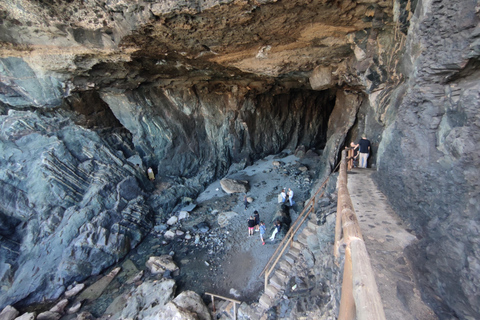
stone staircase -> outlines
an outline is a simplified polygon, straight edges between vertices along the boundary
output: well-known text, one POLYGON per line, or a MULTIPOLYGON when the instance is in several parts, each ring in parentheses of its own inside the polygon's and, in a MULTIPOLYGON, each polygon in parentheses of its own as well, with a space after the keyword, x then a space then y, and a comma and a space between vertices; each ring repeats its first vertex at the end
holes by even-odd
POLYGON ((277 264, 277 268, 270 278, 265 291, 260 298, 257 307, 257 314, 262 320, 267 318, 266 311, 277 303, 275 301, 281 297, 292 274, 295 269, 301 267, 303 248, 316 246, 317 239, 316 235, 318 226, 313 220, 309 219, 304 225, 303 230, 299 233, 294 238, 290 247, 277 264))

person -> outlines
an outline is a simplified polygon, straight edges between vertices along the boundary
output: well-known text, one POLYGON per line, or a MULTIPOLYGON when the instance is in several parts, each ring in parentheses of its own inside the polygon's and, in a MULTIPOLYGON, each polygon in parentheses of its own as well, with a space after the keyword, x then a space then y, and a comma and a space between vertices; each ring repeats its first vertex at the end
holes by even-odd
POLYGON ((247 222, 248 228, 248 230, 249 236, 253 235, 255 224, 255 220, 254 220, 253 216, 250 216, 250 217, 247 222))
POLYGON ((350 144, 350 147, 346 147, 346 148, 348 151, 348 170, 357 167, 358 163, 358 151, 359 145, 354 143, 353 140, 350 144))
POLYGON ((244 200, 245 212, 247 210, 248 204, 248 199, 246 193, 244 196, 244 200))
POLYGON ((270 238, 270 241, 274 241, 276 234, 280 231, 281 227, 281 222, 277 220, 275 224, 274 223, 275 227, 275 228, 270 238))
POLYGON ((286 196, 285 189, 282 189, 281 193, 280 194, 282 202, 283 204, 286 200, 286 196))
POLYGON ((260 238, 262 242, 262 245, 265 245, 264 235, 266 231, 266 227, 264 222, 262 221, 261 220, 259 229, 260 231, 260 238))
POLYGON ((150 166, 147 170, 147 174, 150 181, 154 181, 155 179, 154 173, 152 168, 150 166))
POLYGON ((293 206, 294 203, 293 198, 293 194, 294 196, 293 190, 290 189, 292 188, 289 188, 287 193, 289 202, 291 207, 292 206, 293 206))
POLYGON ((359 167, 362 168, 367 168, 367 162, 370 150, 370 141, 367 139, 365 134, 362 134, 362 138, 360 139, 358 144, 359 146, 359 153, 360 163, 359 167))
POLYGON ((358 148, 359 150, 359 145, 356 144, 352 141, 350 145, 353 148, 352 161, 353 166, 355 169, 358 165, 358 159, 359 155, 358 148))
POLYGON ((257 210, 255 210, 254 213, 255 227, 255 231, 259 231, 260 220, 259 219, 259 214, 257 210))

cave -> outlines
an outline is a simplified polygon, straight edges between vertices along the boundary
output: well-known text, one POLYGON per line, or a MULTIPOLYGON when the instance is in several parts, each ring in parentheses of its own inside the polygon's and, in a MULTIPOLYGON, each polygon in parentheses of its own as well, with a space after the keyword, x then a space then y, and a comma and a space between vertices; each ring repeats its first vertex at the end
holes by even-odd
MULTIPOLYGON (((335 177, 342 150, 366 134, 371 144, 368 166, 377 185, 415 239, 405 250, 423 301, 434 311, 431 319, 480 319, 479 295, 480 261, 479 237, 480 187, 480 157, 479 6, 476 1, 416 0, 285 0, 95 1, 91 0, 37 1, 20 0, 0 2, 0 310, 14 307, 25 312, 48 309, 79 283, 97 280, 121 266, 131 266, 117 277, 127 283, 127 273, 144 268, 150 255, 176 251, 175 262, 188 260, 193 264, 156 281, 135 280, 128 284, 140 291, 157 290, 160 282, 170 287, 158 305, 173 301, 175 286, 181 293, 201 288, 195 281, 216 272, 228 278, 235 267, 216 268, 233 250, 229 243, 219 250, 219 242, 227 243, 233 229, 218 226, 217 215, 237 211, 238 217, 261 205, 257 202, 241 210, 243 195, 223 193, 218 181, 224 178, 252 179, 254 187, 248 196, 260 193, 273 203, 283 185, 275 185, 268 179, 292 179, 299 207, 327 176, 335 177), (178 225, 166 223, 188 207, 190 217, 178 225), (211 259, 191 261, 191 253, 211 259), (146 168, 152 168, 156 179, 147 178, 146 168), (190 245, 210 242, 211 248, 190 245), (165 234, 170 231, 175 237, 167 240, 165 234)), ((338 315, 338 299, 340 270, 326 262, 325 277, 298 275, 290 280, 285 301, 276 303, 277 318, 286 320, 291 309, 298 317, 331 308, 319 318, 338 315), (314 294, 301 301, 292 288, 306 282, 315 282, 314 294)), ((115 296, 112 289, 109 296, 98 297, 90 318, 100 319, 115 296)), ((243 274, 250 291, 240 296, 252 306, 263 288, 243 274)), ((324 208, 334 205, 335 184, 328 185, 331 203, 324 208)), ((250 255, 241 253, 236 264, 252 259, 250 255)), ((77 310, 61 319, 81 319, 77 310)), ((226 280, 220 294, 229 294, 226 280)), ((332 253, 325 249, 325 260, 332 253)))

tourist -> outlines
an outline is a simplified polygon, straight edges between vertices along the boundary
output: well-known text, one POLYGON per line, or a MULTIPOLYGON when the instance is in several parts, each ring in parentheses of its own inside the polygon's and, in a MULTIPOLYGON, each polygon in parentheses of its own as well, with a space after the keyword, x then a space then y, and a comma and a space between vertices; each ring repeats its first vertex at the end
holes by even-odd
POLYGON ((286 200, 286 194, 285 189, 282 189, 281 193, 280 194, 282 203, 284 203, 286 200))
POLYGON ((266 231, 265 223, 263 222, 264 221, 260 222, 260 228, 259 226, 260 234, 260 238, 262 242, 262 245, 265 245, 264 235, 266 231))
POLYGON ((246 212, 249 202, 248 204, 248 199, 246 193, 244 196, 244 203, 245 209, 244 209, 246 212))
POLYGON ((293 190, 290 189, 292 188, 289 188, 287 193, 289 202, 291 207, 292 206, 293 206, 294 203, 293 198, 293 194, 294 196, 293 190))
POLYGON ((275 227, 275 228, 270 238, 271 241, 274 241, 276 234, 280 231, 281 227, 281 222, 277 220, 275 224, 274 223, 275 227))
POLYGON ((358 143, 359 147, 360 168, 367 168, 367 162, 370 150, 370 141, 367 139, 365 134, 362 134, 362 137, 358 143))
POLYGON ((247 222, 248 226, 248 234, 249 236, 253 235, 254 231, 255 223, 255 221, 253 217, 254 216, 250 216, 250 217, 247 222))
POLYGON ((154 173, 152 168, 150 166, 147 170, 147 174, 150 181, 154 181, 155 179, 154 173))
POLYGON ((255 227, 255 231, 259 232, 257 231, 259 231, 259 226, 260 222, 259 218, 259 214, 257 210, 255 210, 254 213, 255 227))

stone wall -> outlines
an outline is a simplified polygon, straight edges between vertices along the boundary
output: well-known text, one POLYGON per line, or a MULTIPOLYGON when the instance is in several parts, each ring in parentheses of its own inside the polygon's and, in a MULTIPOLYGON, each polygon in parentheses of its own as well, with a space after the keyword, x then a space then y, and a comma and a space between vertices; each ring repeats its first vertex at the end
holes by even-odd
POLYGON ((389 108, 393 108, 378 151, 378 181, 401 217, 408 221, 418 237, 418 243, 409 250, 417 270, 417 279, 424 287, 424 294, 442 319, 460 318, 471 319, 480 317, 479 283, 480 261, 479 237, 480 187, 478 180, 480 174, 479 131, 480 109, 478 71, 479 48, 478 43, 478 4, 474 1, 419 1, 410 25, 402 67, 405 71, 406 82, 393 93, 389 108))

